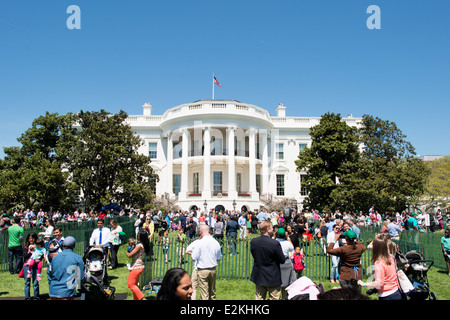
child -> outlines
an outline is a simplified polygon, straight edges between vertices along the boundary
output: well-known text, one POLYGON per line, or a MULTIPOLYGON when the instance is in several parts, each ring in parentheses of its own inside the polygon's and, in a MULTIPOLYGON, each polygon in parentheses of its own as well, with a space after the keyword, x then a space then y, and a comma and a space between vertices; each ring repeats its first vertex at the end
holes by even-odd
MULTIPOLYGON (((127 252, 130 253, 132 252, 136 245, 135 239, 131 238, 130 239, 129 237, 128 242, 127 252)), ((129 262, 127 264, 128 269, 130 269, 132 258, 129 258, 129 262)))
POLYGON ((161 243, 164 255, 165 261, 165 263, 168 263, 168 258, 169 242, 168 231, 166 230, 161 230, 159 236, 160 234, 161 239, 161 243))
POLYGON ((176 241, 177 243, 177 252, 179 259, 179 264, 183 264, 184 263, 184 259, 185 249, 184 244, 186 239, 186 235, 183 228, 180 228, 178 232, 176 241))
POLYGON ((45 255, 45 251, 44 246, 45 244, 44 239, 40 238, 36 240, 36 246, 32 253, 32 254, 29 261, 29 266, 27 276, 27 278, 31 278, 32 274, 32 270, 34 266, 35 262, 37 265, 37 276, 36 278, 39 282, 41 279, 41 273, 43 262, 43 258, 45 255))
POLYGON ((293 263, 295 272, 296 272, 297 279, 301 277, 302 276, 302 272, 304 268, 304 263, 303 259, 304 259, 303 251, 300 247, 296 247, 293 255, 292 256, 293 263))

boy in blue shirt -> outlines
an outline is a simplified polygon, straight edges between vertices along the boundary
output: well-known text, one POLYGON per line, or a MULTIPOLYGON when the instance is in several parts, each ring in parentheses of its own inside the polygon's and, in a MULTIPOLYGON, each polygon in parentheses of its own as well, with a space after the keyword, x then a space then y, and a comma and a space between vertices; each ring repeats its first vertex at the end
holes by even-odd
POLYGON ((441 239, 441 245, 444 256, 445 261, 446 261, 448 272, 448 276, 450 276, 450 228, 448 228, 445 230, 445 234, 441 239))
POLYGON ((65 239, 63 244, 64 250, 56 255, 51 262, 51 269, 48 273, 49 287, 49 293, 51 300, 73 300, 77 293, 76 290, 81 284, 85 282, 85 273, 83 259, 77 254, 73 252, 76 243, 75 238, 70 236, 65 239))

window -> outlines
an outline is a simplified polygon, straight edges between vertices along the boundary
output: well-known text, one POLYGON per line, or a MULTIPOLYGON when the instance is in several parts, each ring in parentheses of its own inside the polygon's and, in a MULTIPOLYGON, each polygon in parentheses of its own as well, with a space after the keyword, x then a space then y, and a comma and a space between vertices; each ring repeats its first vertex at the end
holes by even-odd
POLYGON ((306 176, 307 175, 300 175, 301 190, 300 192, 301 196, 307 196, 308 194, 307 188, 306 187, 306 183, 305 185, 304 180, 306 176))
POLYGON ((149 180, 152 192, 154 193, 152 194, 156 194, 156 188, 157 180, 157 176, 155 175, 151 175, 149 178, 149 180))
POLYGON ((237 173, 236 182, 236 186, 237 192, 241 192, 241 173, 237 173))
POLYGON ((195 193, 199 193, 199 174, 200 173, 196 172, 194 173, 193 174, 193 192, 195 193))
POLYGON ((283 196, 285 195, 284 186, 284 175, 276 175, 276 186, 277 196, 283 196))
POLYGON ((173 193, 176 195, 178 195, 180 191, 181 187, 181 174, 174 174, 173 177, 173 193))
POLYGON ((303 150, 307 145, 305 144, 299 144, 299 152, 303 150))
POLYGON ((279 160, 283 160, 284 158, 284 144, 280 143, 277 143, 276 146, 276 159, 279 160))
POLYGON ((222 172, 216 171, 213 174, 213 192, 216 193, 222 192, 222 172))
POLYGON ((222 139, 218 139, 216 138, 213 142, 213 147, 211 151, 211 155, 222 155, 223 153, 222 139))
POLYGON ((259 193, 261 193, 261 176, 260 174, 256 174, 256 191, 259 193))
POLYGON ((157 157, 157 143, 149 143, 149 155, 151 159, 156 159, 157 157))

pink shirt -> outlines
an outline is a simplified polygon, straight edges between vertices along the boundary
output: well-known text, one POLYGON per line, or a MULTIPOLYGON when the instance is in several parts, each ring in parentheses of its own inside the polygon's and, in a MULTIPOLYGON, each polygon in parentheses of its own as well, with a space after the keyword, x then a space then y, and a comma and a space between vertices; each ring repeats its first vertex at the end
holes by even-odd
POLYGON ((397 291, 399 288, 396 265, 392 256, 390 256, 390 260, 391 264, 389 266, 384 259, 380 259, 374 263, 374 275, 375 281, 367 283, 367 287, 372 288, 376 288, 380 297, 387 296, 397 291))

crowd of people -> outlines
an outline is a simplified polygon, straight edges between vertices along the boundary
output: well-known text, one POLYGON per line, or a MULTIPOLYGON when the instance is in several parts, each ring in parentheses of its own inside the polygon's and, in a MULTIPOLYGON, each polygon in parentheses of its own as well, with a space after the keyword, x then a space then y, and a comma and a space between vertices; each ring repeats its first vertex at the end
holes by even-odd
MULTIPOLYGON (((11 217, 7 214, 1 215, 0 228, 8 231, 9 270, 11 274, 17 274, 25 280, 24 293, 26 299, 38 299, 43 261, 48 262, 47 274, 51 299, 73 299, 78 285, 86 280, 83 259, 73 252, 76 242, 73 237, 63 237, 61 228, 55 227, 55 221, 68 223, 96 220, 98 228, 93 231, 89 242, 89 246, 100 246, 105 250, 110 270, 118 267, 117 252, 124 239, 122 229, 114 218, 110 222, 110 229, 104 226, 104 218, 128 215, 135 223, 135 236, 129 238, 127 251, 129 275, 127 282, 135 300, 146 299, 138 286, 138 280, 145 268, 144 257, 153 255, 152 240, 155 236, 162 245, 167 263, 168 235, 171 231, 176 232, 177 255, 182 265, 187 253, 195 263, 191 275, 181 268, 169 269, 156 299, 196 299, 197 288, 202 300, 215 300, 216 265, 223 255, 221 245, 224 239, 229 243, 230 255, 236 255, 236 241, 247 239, 251 234, 258 235, 251 240, 250 248, 254 263, 250 279, 255 285, 255 299, 292 299, 300 283, 306 283, 302 273, 304 266, 304 255, 300 245, 302 240, 319 239, 323 250, 331 259, 330 282, 339 284, 342 289, 357 288, 358 295, 362 286, 377 288, 380 299, 402 299, 401 291, 395 283, 392 259, 395 253, 389 248, 405 229, 432 232, 444 228, 443 221, 450 222, 450 214, 421 212, 381 214, 372 207, 367 214, 360 212, 329 213, 316 210, 299 212, 288 208, 278 211, 257 210, 250 212, 241 212, 233 210, 203 212, 199 210, 168 212, 163 211, 99 212, 92 211, 87 214, 82 210, 67 214, 56 212, 15 211, 11 217), (360 257, 366 249, 373 250, 374 275, 375 281, 363 284, 360 257), (359 242, 360 231, 359 227, 369 225, 381 227, 381 231, 368 248, 359 242), (66 280, 67 274, 72 275, 70 290, 57 289, 66 280), (37 234, 30 232, 24 240, 24 230, 32 226, 44 229, 37 234), (183 246, 187 238, 191 240, 188 247, 183 246), (29 295, 33 286, 34 296, 29 295)), ((441 242, 450 277, 450 241, 447 229, 441 242)), ((321 292, 317 291, 313 298, 321 297, 321 292)))

